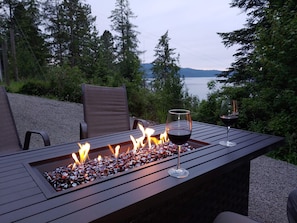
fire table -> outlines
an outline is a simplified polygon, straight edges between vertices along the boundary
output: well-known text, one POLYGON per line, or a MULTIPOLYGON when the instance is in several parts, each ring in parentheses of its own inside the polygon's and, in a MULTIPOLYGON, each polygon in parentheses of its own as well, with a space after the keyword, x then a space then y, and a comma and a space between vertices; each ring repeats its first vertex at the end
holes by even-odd
MULTIPOLYGON (((177 156, 171 156, 141 166, 81 185, 61 191, 55 191, 43 176, 43 172, 71 162, 71 154, 77 152, 78 148, 77 142, 0 156, 0 222, 138 222, 211 222, 220 211, 228 210, 247 215, 248 207, 250 161, 255 158, 276 148, 283 143, 285 138, 235 129, 230 130, 230 140, 238 142, 236 146, 228 148, 217 143, 226 137, 226 127, 197 122, 193 122, 193 130, 190 143, 194 143, 197 148, 181 154, 181 165, 190 171, 189 177, 182 179, 177 179, 169 176, 167 170, 177 164, 177 156)), ((104 154, 111 153, 107 145, 123 145, 130 141, 130 135, 141 137, 141 131, 137 130, 127 131, 83 140, 78 143, 88 142, 91 146, 90 154, 97 152, 104 154)), ((164 131, 165 125, 157 125, 152 127, 157 135, 164 131)))

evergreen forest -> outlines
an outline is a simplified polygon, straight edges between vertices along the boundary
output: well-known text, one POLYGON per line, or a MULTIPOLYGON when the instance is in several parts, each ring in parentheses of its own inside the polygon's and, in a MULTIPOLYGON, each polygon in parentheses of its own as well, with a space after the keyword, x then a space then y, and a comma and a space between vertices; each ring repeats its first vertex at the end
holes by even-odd
POLYGON ((222 100, 226 95, 238 100, 240 110, 237 128, 276 135, 285 136, 285 145, 269 154, 273 157, 297 164, 297 135, 296 131, 297 121, 295 114, 297 110, 297 2, 293 0, 230 0, 230 7, 238 8, 247 15, 246 22, 241 29, 226 33, 218 33, 225 47, 237 46, 234 60, 226 70, 217 75, 224 86, 216 90, 216 80, 207 84, 212 91, 205 101, 189 94, 184 84, 184 78, 180 73, 179 55, 178 50, 170 46, 170 31, 166 30, 155 45, 151 71, 154 78, 153 82, 147 83, 141 64, 141 52, 138 48, 138 27, 132 23, 136 17, 127 0, 116 0, 114 8, 110 13, 110 30, 99 31, 95 25, 96 17, 92 16, 91 7, 82 0, 0 0, 0 64, 1 71, 0 84, 5 85, 6 91, 81 103, 81 84, 85 83, 108 86, 126 85, 128 94, 129 108, 131 115, 161 123, 165 122, 167 110, 178 107, 190 109, 193 120, 215 124, 223 125, 219 119, 219 108, 222 100))

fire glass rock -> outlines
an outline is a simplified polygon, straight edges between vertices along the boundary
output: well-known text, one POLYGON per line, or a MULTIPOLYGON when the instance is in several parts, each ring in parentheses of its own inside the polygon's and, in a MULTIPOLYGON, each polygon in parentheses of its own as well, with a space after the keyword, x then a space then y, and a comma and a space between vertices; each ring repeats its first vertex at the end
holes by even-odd
MULTIPOLYGON (((46 179, 53 187, 56 191, 60 191, 79 186, 79 185, 91 182, 97 179, 102 179, 120 172, 128 171, 130 169, 144 165, 148 163, 160 160, 173 155, 177 154, 177 145, 170 143, 166 143, 157 146, 155 145, 150 148, 146 147, 144 148, 140 148, 136 154, 133 153, 133 151, 123 152, 116 159, 113 155, 104 157, 99 161, 98 159, 94 159, 88 160, 84 163, 80 165, 76 165, 72 164, 65 166, 59 167, 52 171, 47 171, 43 173, 43 174, 46 179)), ((195 149, 195 148, 187 143, 181 147, 181 153, 195 149)))

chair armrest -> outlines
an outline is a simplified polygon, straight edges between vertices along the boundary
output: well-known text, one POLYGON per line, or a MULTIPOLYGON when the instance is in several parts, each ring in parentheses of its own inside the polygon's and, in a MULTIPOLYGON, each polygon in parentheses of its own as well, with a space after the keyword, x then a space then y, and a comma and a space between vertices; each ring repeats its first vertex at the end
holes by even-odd
POLYGON ((149 126, 151 124, 149 122, 143 119, 141 119, 133 117, 134 119, 133 123, 133 127, 131 128, 136 129, 138 126, 138 124, 143 124, 141 125, 145 128, 149 126))
POLYGON ((24 144, 24 148, 22 149, 26 150, 30 149, 29 148, 31 137, 32 132, 33 134, 37 134, 41 135, 42 138, 45 146, 50 146, 50 140, 48 134, 44 131, 32 130, 30 130, 26 132, 24 144))
POLYGON ((83 121, 83 122, 80 123, 80 139, 86 139, 88 137, 87 134, 87 123, 83 121))

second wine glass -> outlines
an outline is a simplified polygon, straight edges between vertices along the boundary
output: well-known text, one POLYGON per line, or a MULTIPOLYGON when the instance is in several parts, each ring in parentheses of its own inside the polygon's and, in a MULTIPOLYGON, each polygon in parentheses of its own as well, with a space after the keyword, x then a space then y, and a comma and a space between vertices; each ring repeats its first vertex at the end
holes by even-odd
POLYGON ((227 98, 223 100, 222 101, 220 113, 220 118, 222 121, 227 127, 227 140, 225 141, 220 141, 219 145, 220 144, 224 146, 231 147, 236 145, 236 142, 233 142, 229 141, 229 132, 232 125, 237 122, 238 116, 238 107, 237 102, 236 100, 232 100, 228 98, 227 98))
POLYGON ((166 123, 166 132, 171 142, 177 145, 178 145, 178 159, 177 166, 172 168, 168 170, 169 175, 170 175, 177 178, 183 178, 188 176, 189 172, 189 171, 183 168, 181 168, 180 163, 180 155, 181 145, 187 142, 190 138, 192 130, 192 121, 190 111, 185 109, 172 109, 168 111, 166 123))

